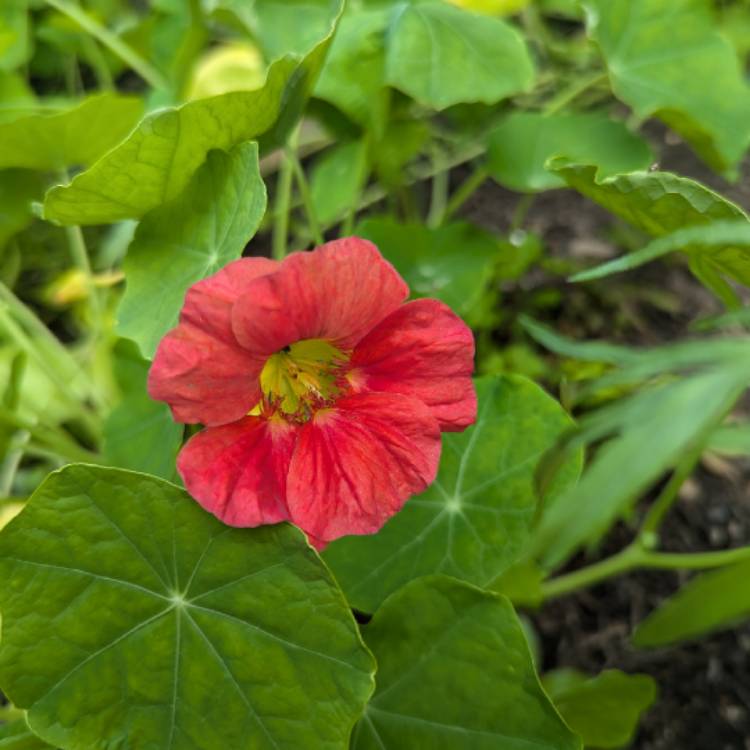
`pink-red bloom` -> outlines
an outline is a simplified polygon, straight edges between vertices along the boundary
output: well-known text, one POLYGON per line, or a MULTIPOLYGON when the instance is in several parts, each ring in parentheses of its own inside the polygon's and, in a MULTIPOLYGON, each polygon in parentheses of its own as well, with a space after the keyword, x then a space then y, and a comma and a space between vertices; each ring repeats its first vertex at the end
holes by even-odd
POLYGON ((325 244, 311 252, 293 254, 280 262, 257 258, 241 258, 188 290, 178 325, 160 342, 149 376, 149 395, 170 405, 175 420, 207 426, 189 440, 178 457, 178 469, 190 494, 205 508, 232 526, 254 526, 290 520, 304 530, 318 548, 343 535, 375 533, 411 496, 424 490, 436 477, 441 447, 440 431, 461 431, 476 419, 476 397, 472 382, 474 344, 470 330, 445 304, 431 298, 407 302, 408 286, 373 244, 354 237, 325 244))

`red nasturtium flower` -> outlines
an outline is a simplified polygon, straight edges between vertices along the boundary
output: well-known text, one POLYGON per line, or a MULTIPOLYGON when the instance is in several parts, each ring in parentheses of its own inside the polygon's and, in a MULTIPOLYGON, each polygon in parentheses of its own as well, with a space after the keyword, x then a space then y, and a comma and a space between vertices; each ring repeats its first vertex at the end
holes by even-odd
POLYGON ((149 374, 149 395, 170 405, 176 421, 203 424, 206 428, 191 438, 178 456, 178 469, 190 494, 205 508, 229 525, 247 527, 290 520, 304 530, 318 548, 343 535, 374 533, 410 496, 424 490, 436 477, 441 446, 440 431, 461 431, 476 419, 476 397, 471 379, 474 347, 470 330, 445 304, 431 298, 407 302, 408 286, 372 243, 353 237, 325 244, 311 252, 295 253, 280 262, 259 258, 242 258, 188 289, 178 325, 162 339, 149 374))

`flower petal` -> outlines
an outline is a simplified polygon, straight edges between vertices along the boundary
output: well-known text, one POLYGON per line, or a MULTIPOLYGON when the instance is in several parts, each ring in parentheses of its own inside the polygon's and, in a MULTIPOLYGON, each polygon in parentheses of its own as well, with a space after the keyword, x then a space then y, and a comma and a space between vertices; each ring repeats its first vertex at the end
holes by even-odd
POLYGON ((323 338, 344 349, 351 348, 378 323, 396 309, 408 296, 408 286, 372 243, 353 237, 330 242, 310 252, 292 254, 283 261, 277 271, 251 282, 245 294, 234 304, 232 322, 237 340, 248 350, 267 356, 296 341, 323 338))
POLYGON ((219 427, 207 428, 191 438, 178 456, 177 467, 187 490, 203 507, 229 525, 247 527, 280 522, 289 518, 285 498, 286 477, 299 428, 284 421, 257 417, 247 417, 237 422, 219 427))
POLYGON ((474 338, 466 324, 443 303, 433 299, 420 299, 402 306, 371 331, 356 347, 352 357, 350 379, 356 391, 372 391, 398 393, 415 397, 428 405, 443 431, 461 431, 476 420, 477 400, 471 376, 474 368, 474 338))
POLYGON ((342 398, 331 408, 322 410, 303 426, 291 463, 287 483, 287 501, 291 520, 309 534, 318 548, 324 543, 348 534, 367 534, 376 532, 389 517, 396 513, 410 496, 424 490, 436 477, 441 447, 439 426, 427 407, 418 400, 395 394, 367 393, 342 398))
POLYGON ((212 425, 224 424, 241 418, 261 399, 258 378, 264 362, 240 346, 232 333, 231 309, 234 302, 253 280, 274 270, 279 263, 262 258, 243 258, 228 265, 212 276, 197 283, 188 290, 178 326, 162 338, 149 373, 148 388, 150 398, 168 402, 176 421, 212 425))

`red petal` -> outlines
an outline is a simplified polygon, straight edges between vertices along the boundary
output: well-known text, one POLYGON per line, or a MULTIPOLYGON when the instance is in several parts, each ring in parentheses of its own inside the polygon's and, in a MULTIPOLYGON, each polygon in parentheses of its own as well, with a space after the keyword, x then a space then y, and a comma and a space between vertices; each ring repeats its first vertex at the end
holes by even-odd
POLYGON ((177 467, 188 491, 203 507, 229 525, 247 527, 280 522, 289 518, 285 498, 286 477, 299 428, 279 420, 268 420, 258 417, 247 417, 232 424, 205 429, 190 439, 178 456, 177 467))
POLYGON ((231 306, 253 280, 274 270, 279 264, 263 258, 246 258, 231 263, 212 276, 197 283, 188 290, 178 326, 167 334, 159 345, 149 374, 148 389, 151 398, 169 403, 176 421, 216 425, 234 421, 243 417, 261 398, 257 380, 264 361, 242 348, 233 336, 231 325, 231 306))
POLYGON ((351 380, 356 390, 382 391, 413 396, 428 405, 443 431, 461 431, 476 420, 477 403, 475 390, 471 377, 473 371, 474 341, 471 331, 460 318, 441 302, 431 299, 422 299, 404 305, 394 312, 367 335, 357 346, 353 354, 351 380))
POLYGON ((396 513, 410 496, 424 490, 435 479, 441 450, 439 426, 427 407, 418 400, 395 394, 366 393, 340 399, 333 408, 322 410, 303 426, 290 467, 287 485, 287 499, 291 520, 311 535, 316 546, 348 534, 367 534, 376 532, 389 517, 396 513))
POLYGON ((253 281, 243 296, 234 304, 232 323, 237 340, 248 350, 267 356, 296 341, 318 338, 328 339, 341 348, 351 348, 380 321, 396 309, 408 296, 408 287, 395 270, 381 255, 373 244, 358 238, 346 238, 330 242, 308 253, 294 253, 286 258, 276 272, 253 281))

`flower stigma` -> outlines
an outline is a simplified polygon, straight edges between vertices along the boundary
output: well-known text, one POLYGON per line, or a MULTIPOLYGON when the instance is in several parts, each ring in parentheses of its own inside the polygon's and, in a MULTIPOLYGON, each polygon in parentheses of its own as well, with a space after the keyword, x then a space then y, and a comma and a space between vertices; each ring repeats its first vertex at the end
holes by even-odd
POLYGON ((260 384, 264 401, 249 413, 257 414, 265 407, 285 418, 295 421, 307 421, 317 409, 329 405, 348 388, 342 376, 350 356, 324 339, 308 339, 291 344, 268 358, 260 375, 260 384))

